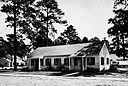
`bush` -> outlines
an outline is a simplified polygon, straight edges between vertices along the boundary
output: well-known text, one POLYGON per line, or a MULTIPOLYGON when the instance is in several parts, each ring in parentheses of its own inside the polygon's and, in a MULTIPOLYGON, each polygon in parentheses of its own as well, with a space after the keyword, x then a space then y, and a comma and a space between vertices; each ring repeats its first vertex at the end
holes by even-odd
POLYGON ((65 66, 64 65, 60 65, 58 66, 57 66, 56 70, 61 71, 65 70, 65 66))
POLYGON ((92 67, 87 67, 87 72, 98 72, 99 70, 100 69, 90 68, 92 67))
POLYGON ((4 65, 2 64, 0 64, 0 68, 1 66, 3 69, 4 65))
POLYGON ((52 66, 48 66, 44 69, 47 71, 53 71, 54 69, 52 66))
POLYGON ((30 71, 28 67, 25 67, 20 70, 22 71, 30 71))
POLYGON ((117 65, 110 65, 110 67, 109 71, 113 71, 111 72, 116 71, 117 71, 117 65))

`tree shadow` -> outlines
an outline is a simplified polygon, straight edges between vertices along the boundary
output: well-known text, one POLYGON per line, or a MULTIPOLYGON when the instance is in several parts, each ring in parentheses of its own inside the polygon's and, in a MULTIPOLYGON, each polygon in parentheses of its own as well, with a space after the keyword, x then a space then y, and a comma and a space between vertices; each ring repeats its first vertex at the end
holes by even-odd
POLYGON ((0 73, 4 73, 11 72, 14 70, 3 69, 0 69, 0 73))

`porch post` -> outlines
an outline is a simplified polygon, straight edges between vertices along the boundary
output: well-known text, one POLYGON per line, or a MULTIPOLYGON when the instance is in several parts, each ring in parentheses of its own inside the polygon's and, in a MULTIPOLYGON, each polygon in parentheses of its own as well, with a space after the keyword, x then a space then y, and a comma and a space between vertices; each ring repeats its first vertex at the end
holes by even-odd
POLYGON ((84 57, 82 55, 82 71, 84 71, 84 57))
POLYGON ((70 55, 69 58, 69 70, 71 70, 70 63, 71 65, 70 60, 70 55))
POLYGON ((31 59, 27 60, 29 61, 30 68, 31 70, 31 59))
POLYGON ((40 64, 40 57, 39 60, 39 71, 41 69, 40 64))

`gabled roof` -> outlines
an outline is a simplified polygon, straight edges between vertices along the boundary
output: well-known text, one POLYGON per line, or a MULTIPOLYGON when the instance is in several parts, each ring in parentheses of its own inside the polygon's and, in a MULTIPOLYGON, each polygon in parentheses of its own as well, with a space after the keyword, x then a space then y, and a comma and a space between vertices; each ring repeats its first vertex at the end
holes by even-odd
MULTIPOLYGON (((79 56, 82 57, 80 56, 91 55, 106 55, 109 54, 108 49, 106 45, 106 44, 105 42, 102 46, 102 44, 98 44, 90 43, 89 45, 82 48, 82 49, 71 55, 73 57, 79 56)), ((107 56, 105 56, 105 57, 106 57, 107 56)))
POLYGON ((36 58, 40 57, 41 58, 42 57, 43 59, 43 56, 54 56, 59 55, 57 56, 62 55, 70 55, 77 52, 78 51, 84 47, 89 45, 91 43, 81 43, 83 44, 78 44, 64 45, 54 46, 44 47, 40 47, 38 48, 30 54, 30 57, 36 58))
POLYGON ((107 47, 106 44, 107 43, 104 43, 99 53, 99 56, 102 57, 109 57, 110 58, 109 52, 107 47))

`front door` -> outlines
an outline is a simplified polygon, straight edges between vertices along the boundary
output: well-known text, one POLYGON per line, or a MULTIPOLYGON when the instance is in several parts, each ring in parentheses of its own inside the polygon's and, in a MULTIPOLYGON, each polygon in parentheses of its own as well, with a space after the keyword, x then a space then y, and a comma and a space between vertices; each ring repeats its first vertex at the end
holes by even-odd
POLYGON ((77 70, 82 70, 82 58, 77 57, 75 58, 74 59, 74 69, 77 70))
POLYGON ((35 59, 35 70, 39 70, 39 59, 35 59))

